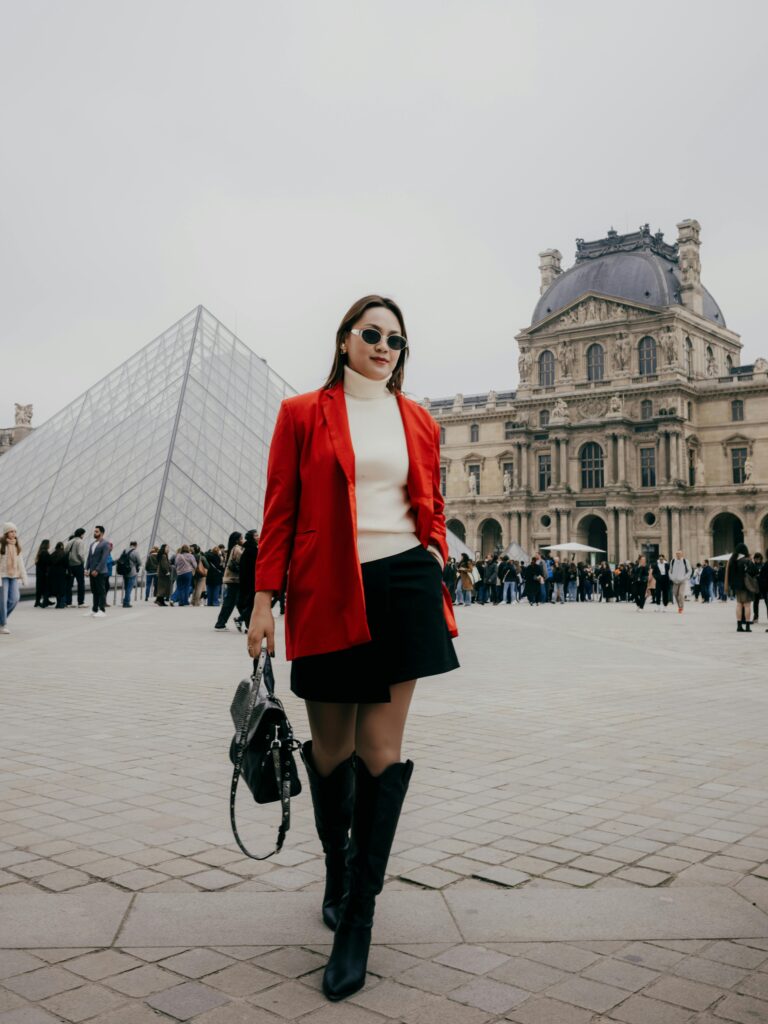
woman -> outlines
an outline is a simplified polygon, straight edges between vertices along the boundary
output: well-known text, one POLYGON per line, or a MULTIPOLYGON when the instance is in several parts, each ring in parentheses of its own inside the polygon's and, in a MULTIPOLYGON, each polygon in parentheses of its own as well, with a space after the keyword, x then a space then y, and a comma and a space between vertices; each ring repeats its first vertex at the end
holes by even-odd
POLYGON ((223 565, 221 555, 222 548, 218 546, 214 546, 207 552, 205 556, 208 566, 208 573, 206 579, 206 599, 208 607, 218 607, 220 603, 221 590, 223 575, 223 565))
POLYGON ((48 571, 48 592, 54 600, 57 608, 66 608, 66 592, 68 580, 67 573, 68 561, 64 543, 60 541, 56 543, 54 551, 51 553, 48 571))
MULTIPOLYGON (((225 588, 224 597, 220 612, 214 627, 218 630, 226 630, 229 617, 237 605, 239 596, 240 570, 240 560, 243 549, 243 535, 238 531, 230 534, 224 572, 223 581, 225 588)), ((240 621, 238 617, 238 630, 240 621)))
POLYGON ((758 582, 760 590, 760 595, 766 606, 766 611, 768 615, 768 549, 766 552, 766 558, 761 563, 758 579, 758 582))
POLYGON ((474 563, 465 551, 462 555, 457 568, 459 579, 457 594, 458 598, 458 604, 472 605, 472 595, 474 588, 474 579, 473 577, 474 563))
POLYGON ((736 601, 737 632, 746 632, 751 633, 751 613, 754 594, 750 590, 746 581, 747 575, 755 581, 756 593, 759 586, 757 582, 758 570, 750 558, 747 546, 743 542, 737 544, 727 563, 725 574, 725 593, 734 593, 736 601))
POLYGON ((638 610, 642 611, 645 604, 649 582, 649 570, 646 561, 646 556, 640 555, 634 567, 632 575, 633 593, 635 602, 638 610))
POLYGON ((178 595, 178 606, 189 606, 193 585, 193 579, 197 566, 197 559, 192 553, 189 545, 183 544, 176 555, 175 563, 176 571, 176 591, 178 595))
POLYGON ((50 589, 49 582, 49 571, 51 562, 50 539, 43 539, 40 544, 35 558, 36 576, 36 590, 34 607, 47 607, 55 602, 49 600, 50 589))
POLYGON ((5 522, 2 527, 2 533, 0 537, 0 634, 10 634, 7 622, 19 599, 20 584, 27 585, 28 581, 23 559, 21 543, 18 539, 16 526, 11 522, 5 522))
POLYGON ((255 570, 258 553, 258 540, 259 534, 257 530, 253 529, 246 532, 242 553, 240 558, 239 579, 238 609, 243 626, 247 631, 254 604, 256 584, 255 570))
POLYGON ((193 544, 191 547, 191 552, 196 560, 196 568, 194 574, 193 591, 192 593, 191 604, 196 607, 201 606, 203 594, 205 590, 209 567, 208 562, 199 545, 193 544))
POLYGON ((157 557, 157 579, 155 604, 163 607, 167 607, 165 600, 170 598, 171 590, 171 576, 172 570, 168 553, 168 544, 162 544, 159 549, 157 557))
POLYGON ((270 608, 272 592, 281 590, 287 577, 286 640, 293 692, 305 699, 312 738, 304 750, 318 831, 327 863, 322 917, 336 935, 323 980, 323 990, 331 1001, 344 998, 364 986, 376 895, 382 890, 388 859, 414 764, 401 761, 402 736, 417 677, 446 673, 458 666, 451 638, 457 634, 450 595, 441 578, 447 554, 443 498, 440 489, 439 428, 427 411, 401 394, 408 343, 402 313, 393 300, 372 294, 356 302, 345 315, 337 332, 333 369, 321 390, 283 400, 270 449, 264 517, 256 569, 257 591, 248 637, 249 654, 258 656, 263 639, 274 652, 274 622, 270 608))

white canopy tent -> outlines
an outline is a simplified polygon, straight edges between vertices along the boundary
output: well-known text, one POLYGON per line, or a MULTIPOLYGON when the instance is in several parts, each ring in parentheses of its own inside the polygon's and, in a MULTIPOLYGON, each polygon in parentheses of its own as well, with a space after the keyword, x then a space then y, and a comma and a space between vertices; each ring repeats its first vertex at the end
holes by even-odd
POLYGON ((466 553, 473 561, 475 557, 474 553, 452 530, 446 529, 446 538, 450 557, 459 560, 462 554, 466 553))
POLYGON ((593 547, 576 542, 566 542, 568 543, 549 545, 543 545, 541 550, 550 550, 564 552, 606 553, 605 549, 601 549, 593 547))
POLYGON ((708 560, 711 561, 727 561, 731 558, 731 554, 729 552, 728 554, 718 555, 711 556, 708 560))

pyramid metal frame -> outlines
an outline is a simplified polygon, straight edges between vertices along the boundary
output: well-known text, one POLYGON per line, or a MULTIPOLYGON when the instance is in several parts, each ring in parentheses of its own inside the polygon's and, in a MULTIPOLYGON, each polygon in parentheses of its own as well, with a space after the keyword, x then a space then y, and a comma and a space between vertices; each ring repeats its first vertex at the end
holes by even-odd
POLYGON ((90 532, 95 523, 103 522, 117 552, 136 539, 143 554, 156 542, 207 544, 225 541, 230 531, 261 525, 269 443, 281 399, 297 392, 202 305, 195 308, 70 403, 0 459, 0 508, 3 518, 16 522, 28 557, 42 539, 65 540, 78 525, 90 532))

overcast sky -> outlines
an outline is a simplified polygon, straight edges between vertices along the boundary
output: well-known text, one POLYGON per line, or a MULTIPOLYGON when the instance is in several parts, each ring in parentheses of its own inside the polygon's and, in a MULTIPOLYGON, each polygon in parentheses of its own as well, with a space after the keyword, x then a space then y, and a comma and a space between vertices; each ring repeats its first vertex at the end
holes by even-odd
POLYGON ((0 339, 0 426, 13 423, 13 402, 34 403, 36 426, 200 302, 205 305, 300 391, 319 387, 329 368, 334 335, 343 312, 363 293, 384 292, 402 303, 412 348, 405 389, 421 398, 511 388, 517 382, 516 332, 528 323, 539 292, 538 251, 556 246, 571 266, 577 237, 596 238, 648 222, 674 243, 677 221, 695 216, 702 224, 702 278, 744 343, 743 362, 767 354, 765 276, 768 263, 766 5, 762 2, 628 2, 489 0, 309 0, 243 2, 0 0, 0 339))

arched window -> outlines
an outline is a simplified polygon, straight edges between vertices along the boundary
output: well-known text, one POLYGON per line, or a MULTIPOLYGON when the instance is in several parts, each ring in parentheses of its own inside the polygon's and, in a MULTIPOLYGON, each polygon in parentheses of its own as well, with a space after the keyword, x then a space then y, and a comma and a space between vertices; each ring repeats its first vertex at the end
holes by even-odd
POLYGON ((583 446, 580 454, 582 490, 602 489, 604 485, 604 457, 603 450, 600 445, 594 442, 589 442, 583 446))
POLYGON ((539 357, 538 363, 539 369, 539 385, 543 387, 552 387, 555 383, 555 360, 553 352, 549 350, 545 350, 539 357))
POLYGON ((731 402, 731 419, 735 422, 744 420, 744 402, 740 399, 736 399, 731 402))
POLYGON ((685 338, 685 349, 686 371, 688 376, 692 377, 694 373, 693 366, 693 344, 689 336, 685 338))
POLYGON ((589 346, 586 353, 587 367, 587 379, 590 381, 601 381, 604 377, 604 348, 599 344, 596 343, 589 346))
POLYGON ((550 414, 548 410, 542 409, 539 413, 539 427, 548 427, 550 419, 550 414))
POLYGON ((514 436, 515 426, 515 421, 505 421, 504 434, 506 440, 510 439, 514 436))
POLYGON ((657 347, 654 338, 645 335, 640 341, 638 345, 638 362, 639 374, 645 376, 657 374, 657 347))
POLYGON ((472 424, 470 427, 470 442, 479 442, 479 424, 472 424))
POLYGON ((441 445, 446 443, 446 431, 444 426, 440 426, 440 443, 441 445))
POLYGON ((640 418, 643 420, 650 420, 653 416, 653 402, 649 399, 641 400, 640 409, 640 418))
POLYGON ((733 360, 729 353, 726 357, 726 369, 729 374, 733 371, 733 360))

